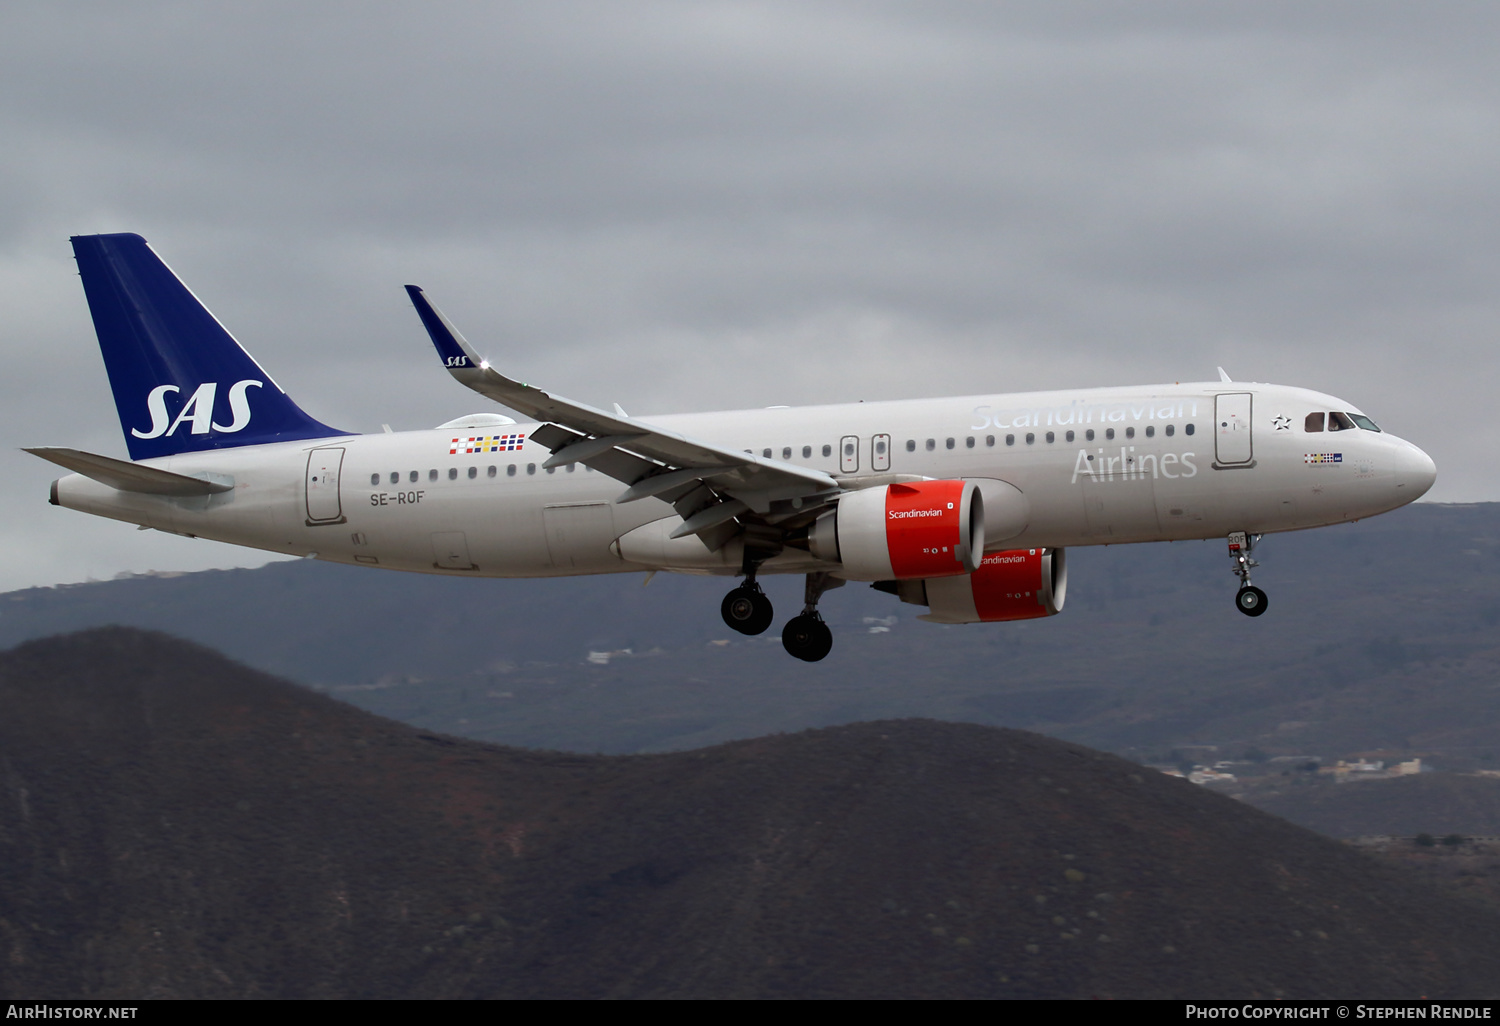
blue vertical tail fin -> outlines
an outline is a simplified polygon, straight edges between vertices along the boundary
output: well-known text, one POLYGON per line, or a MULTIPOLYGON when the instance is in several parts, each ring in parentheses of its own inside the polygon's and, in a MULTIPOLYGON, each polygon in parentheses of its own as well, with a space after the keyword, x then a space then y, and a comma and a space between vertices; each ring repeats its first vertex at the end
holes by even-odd
POLYGON ((137 234, 75 236, 71 240, 130 455, 135 460, 210 449, 347 435, 303 413, 137 234))

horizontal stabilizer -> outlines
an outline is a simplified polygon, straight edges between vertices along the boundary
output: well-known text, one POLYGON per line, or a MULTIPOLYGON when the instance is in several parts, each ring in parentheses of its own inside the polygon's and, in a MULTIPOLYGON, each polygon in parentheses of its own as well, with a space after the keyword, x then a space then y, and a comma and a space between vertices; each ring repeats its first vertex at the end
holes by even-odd
POLYGON ((231 490, 235 486, 228 480, 216 481, 174 473, 156 468, 64 447, 34 447, 23 450, 120 491, 169 496, 202 496, 231 490))

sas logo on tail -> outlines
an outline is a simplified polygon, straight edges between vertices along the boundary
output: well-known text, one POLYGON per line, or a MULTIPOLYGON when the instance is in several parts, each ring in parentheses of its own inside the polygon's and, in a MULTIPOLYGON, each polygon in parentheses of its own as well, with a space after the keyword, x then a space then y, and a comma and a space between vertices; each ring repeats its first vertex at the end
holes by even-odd
POLYGON ((174 418, 168 413, 166 397, 168 393, 178 393, 182 390, 176 385, 161 385, 152 389, 147 398, 147 407, 151 420, 150 430, 145 432, 132 428, 131 432, 136 438, 149 439, 173 435, 184 422, 190 424, 190 433, 203 435, 213 431, 227 433, 239 432, 249 425, 252 416, 246 392, 251 387, 264 387, 262 380, 240 380, 229 387, 227 395, 231 420, 227 425, 214 422, 213 418, 218 384, 212 381, 200 384, 174 418))

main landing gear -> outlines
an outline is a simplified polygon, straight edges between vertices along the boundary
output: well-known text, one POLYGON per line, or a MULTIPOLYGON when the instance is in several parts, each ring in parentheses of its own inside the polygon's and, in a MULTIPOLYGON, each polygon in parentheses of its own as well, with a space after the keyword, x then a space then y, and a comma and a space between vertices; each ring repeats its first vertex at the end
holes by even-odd
MULTIPOLYGON (((783 645, 789 654, 808 662, 816 662, 826 657, 832 649, 832 633, 817 611, 817 604, 823 593, 843 585, 845 581, 822 572, 807 574, 803 612, 787 622, 782 633, 783 645)), ((745 583, 728 592, 721 605, 721 613, 725 623, 734 630, 747 635, 758 635, 765 632, 775 618, 772 604, 755 579, 755 566, 746 565, 745 583)))
POLYGON ((782 632, 783 646, 790 655, 808 662, 816 662, 826 657, 832 649, 833 635, 816 609, 823 592, 842 586, 846 583, 843 579, 834 578, 825 572, 807 574, 805 589, 805 604, 802 613, 788 621, 782 632))
POLYGON ((734 630, 746 635, 758 635, 766 631, 774 619, 773 605, 755 580, 760 560, 747 547, 742 564, 744 583, 727 594, 721 604, 721 614, 725 623, 734 630))
POLYGON ((721 613, 725 623, 734 630, 747 635, 758 635, 766 631, 774 619, 774 612, 771 602, 753 578, 726 594, 721 605, 721 613))
POLYGON ((1246 615, 1254 617, 1264 613, 1269 603, 1265 592, 1251 584, 1250 570, 1260 564, 1250 554, 1260 535, 1248 535, 1244 532, 1233 532, 1228 535, 1229 556, 1236 562, 1232 571, 1240 580, 1240 586, 1235 598, 1236 607, 1246 615))

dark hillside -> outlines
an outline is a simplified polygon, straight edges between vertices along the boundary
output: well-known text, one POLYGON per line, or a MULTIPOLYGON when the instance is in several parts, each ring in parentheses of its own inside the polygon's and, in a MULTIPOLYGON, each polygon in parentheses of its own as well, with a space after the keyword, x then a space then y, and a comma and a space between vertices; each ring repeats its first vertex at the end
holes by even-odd
POLYGON ((113 628, 34 642, 0 655, 0 997, 332 996, 1198 996, 1494 996, 1500 992, 1500 920, 1388 871, 1361 854, 1241 804, 1104 754, 1020 731, 914 720, 865 723, 657 756, 587 757, 500 748, 429 734, 363 713, 162 635, 113 628))

